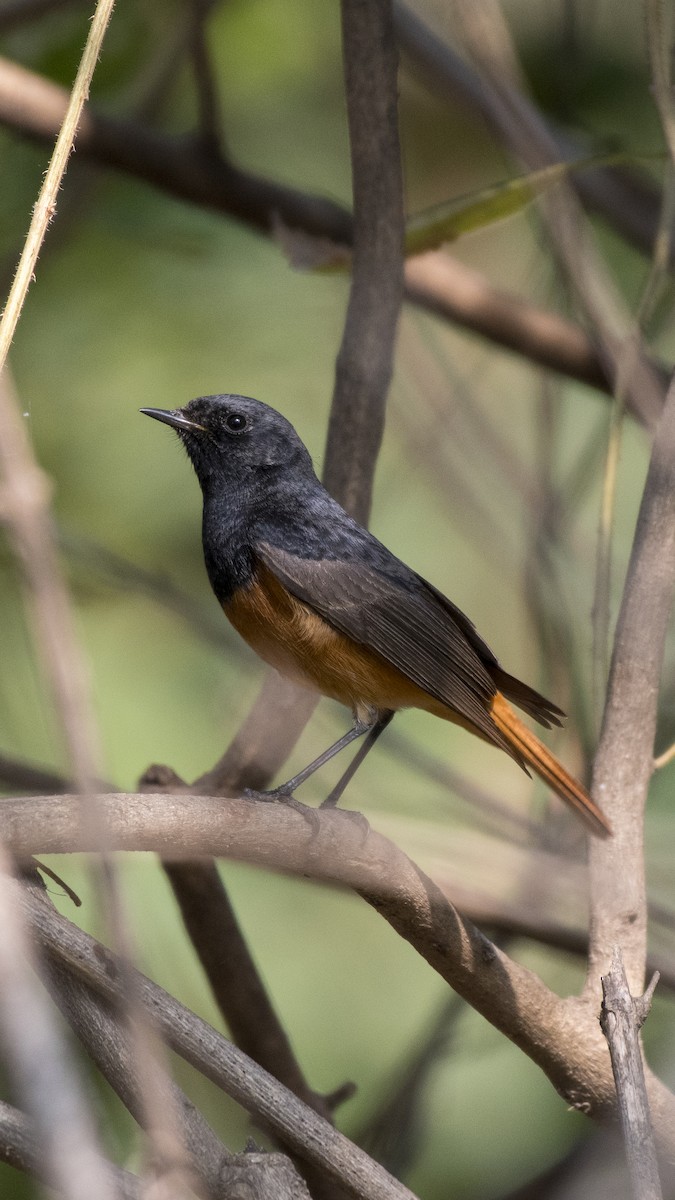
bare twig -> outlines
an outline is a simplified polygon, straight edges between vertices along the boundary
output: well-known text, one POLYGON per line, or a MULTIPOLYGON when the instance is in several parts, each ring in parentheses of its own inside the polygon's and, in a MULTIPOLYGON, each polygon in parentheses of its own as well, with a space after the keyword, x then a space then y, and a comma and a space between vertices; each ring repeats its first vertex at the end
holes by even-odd
POLYGON ((82 113, 115 0, 98 0, 85 47, 55 146, 34 211, 25 245, 0 323, 0 375, 3 370, 25 298, 34 274, 40 249, 50 223, 55 213, 58 194, 75 141, 82 113))
POLYGON ((600 1023, 608 1043, 617 1093, 618 1104, 634 1200, 663 1200, 639 1037, 639 1031, 647 1017, 658 978, 655 974, 645 994, 636 1000, 631 996, 619 947, 615 945, 610 972, 602 977, 603 1002, 600 1023))

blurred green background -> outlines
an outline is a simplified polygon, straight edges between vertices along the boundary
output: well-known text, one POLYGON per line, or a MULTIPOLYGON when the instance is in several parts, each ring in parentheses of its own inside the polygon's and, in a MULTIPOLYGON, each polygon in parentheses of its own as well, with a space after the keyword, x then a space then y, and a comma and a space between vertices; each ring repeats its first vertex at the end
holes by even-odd
MULTIPOLYGON (((13 349, 12 364, 28 429, 55 489, 54 502, 82 637, 89 656, 108 779, 129 790, 150 761, 167 762, 188 780, 212 765, 235 732, 262 681, 263 668, 222 621, 202 567, 199 487, 174 436, 138 415, 140 406, 176 407, 197 394, 237 390, 276 405, 294 422, 320 466, 348 287, 347 277, 296 273, 278 247, 237 224, 169 198, 130 179, 96 171, 75 155, 13 349), (162 578, 189 599, 183 617, 160 603, 162 578), (150 574, 154 584, 142 587, 129 564, 150 574)), ((577 770, 597 733, 591 697, 591 619, 599 496, 610 401, 583 386, 561 381, 410 308, 404 314, 372 520, 374 532, 470 615, 506 666, 572 710, 568 731, 556 736, 555 750, 577 770), (542 495, 563 513, 556 542, 537 557, 542 495), (555 654, 541 654, 544 630, 566 633, 555 654)), ((375 1117, 448 1001, 445 986, 377 916, 351 895, 225 863, 221 866, 249 942, 312 1086, 327 1091, 352 1078, 358 1093, 338 1114, 342 1129, 355 1136, 375 1117)), ((307 0, 237 0, 216 6, 208 25, 228 146, 236 161, 267 176, 350 203, 350 179, 341 72, 338 5, 307 0)), ((539 1070, 472 1011, 461 1009, 420 1088, 413 1159, 405 1180, 423 1199, 500 1197, 556 1160, 590 1131, 582 1117, 568 1112, 539 1070)), ((546 795, 505 759, 468 736, 418 713, 402 715, 351 786, 348 802, 447 880, 527 901, 546 885, 524 854, 503 853, 499 839, 520 838, 420 768, 414 750, 465 773, 518 817, 544 822, 546 795)), ((584 130, 596 147, 616 146, 645 155, 663 142, 651 100, 639 7, 521 4, 505 5, 535 94, 556 117, 584 130)), ((410 213, 505 178, 514 171, 481 122, 434 99, 404 64, 401 79, 401 123, 410 213)), ((4 542, 0 544, 0 753, 65 770, 62 746, 25 620, 15 564, 4 542)), ((222 1027, 160 868, 151 855, 122 860, 120 869, 142 968, 218 1028, 222 1027)), ((150 64, 161 64, 180 6, 147 1, 117 7, 95 81, 92 100, 103 110, 123 115, 143 98, 150 64)), ((454 245, 461 260, 542 307, 567 307, 533 210, 454 245)), ((49 152, 0 130, 0 271, 6 292, 49 152)), ((77 5, 3 36, 2 53, 68 86, 87 30, 86 8, 77 5)), ((619 482, 614 561, 617 586, 625 567, 648 454, 647 436, 627 423, 619 482)), ((662 905, 673 904, 669 771, 655 778, 648 836, 651 882, 662 905)), ((231 1148, 241 1148, 250 1129, 244 1113, 179 1063, 177 1076, 231 1148)), ((637 302, 649 265, 599 224, 598 241, 631 307, 637 302)), ((582 965, 571 957, 523 942, 510 948, 563 993, 581 985, 582 965)), ((193 125, 195 106, 190 71, 180 68, 153 119, 176 132, 193 125)), ((289 764, 296 769, 346 727, 347 713, 323 701, 289 764)), ((97 1084, 116 1160, 134 1165, 137 1144, 132 1122, 97 1084)), ((53 861, 86 900, 78 919, 95 932, 102 930, 83 865, 53 861)), ((667 294, 648 332, 661 356, 672 358, 673 333, 667 294)), ((647 1039, 656 1056, 667 1042, 671 1008, 662 1000, 648 1024, 647 1039)), ((548 844, 579 851, 578 832, 556 805, 548 844)), ((673 738, 672 646, 666 671, 661 747, 673 738)), ((31 1192, 16 1173, 0 1167, 2 1195, 20 1197, 31 1192)), ((330 768, 306 786, 302 798, 318 802, 334 778, 330 768)), ((560 889, 571 920, 584 921, 584 895, 567 893, 560 889)))

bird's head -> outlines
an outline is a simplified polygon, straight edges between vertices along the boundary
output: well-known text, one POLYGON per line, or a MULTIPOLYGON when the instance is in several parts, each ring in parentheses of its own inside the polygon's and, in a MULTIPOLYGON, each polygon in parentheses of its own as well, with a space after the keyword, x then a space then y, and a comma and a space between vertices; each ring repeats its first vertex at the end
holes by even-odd
POLYGON ((261 484, 274 468, 293 467, 313 471, 309 453, 289 421, 274 409, 253 398, 232 394, 221 394, 196 398, 181 408, 171 410, 144 408, 141 412, 174 428, 179 436, 191 460, 205 495, 229 483, 251 484, 258 477, 261 484))

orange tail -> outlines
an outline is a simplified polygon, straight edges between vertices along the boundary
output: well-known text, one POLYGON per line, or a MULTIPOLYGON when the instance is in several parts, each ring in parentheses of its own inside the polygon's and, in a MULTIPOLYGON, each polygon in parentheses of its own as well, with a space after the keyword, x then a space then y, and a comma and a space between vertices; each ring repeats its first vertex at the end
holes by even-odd
POLYGON ((512 749, 516 758, 531 768, 562 799, 573 807, 585 820, 594 834, 604 836, 611 834, 611 827, 606 817, 580 784, 569 774, 555 757, 518 717, 501 693, 497 692, 491 705, 491 716, 501 733, 512 749))

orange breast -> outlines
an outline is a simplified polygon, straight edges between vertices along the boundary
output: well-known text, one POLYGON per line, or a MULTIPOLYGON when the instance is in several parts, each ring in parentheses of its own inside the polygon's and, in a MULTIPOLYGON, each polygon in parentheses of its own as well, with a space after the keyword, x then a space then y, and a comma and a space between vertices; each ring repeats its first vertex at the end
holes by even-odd
POLYGON ((398 709, 406 707, 423 707, 453 720, 452 710, 442 706, 374 651, 358 644, 332 627, 307 605, 290 594, 267 568, 260 567, 253 582, 245 588, 240 589, 223 609, 235 628, 259 656, 279 671, 301 684, 350 706, 362 718, 368 719, 373 710, 398 709))

